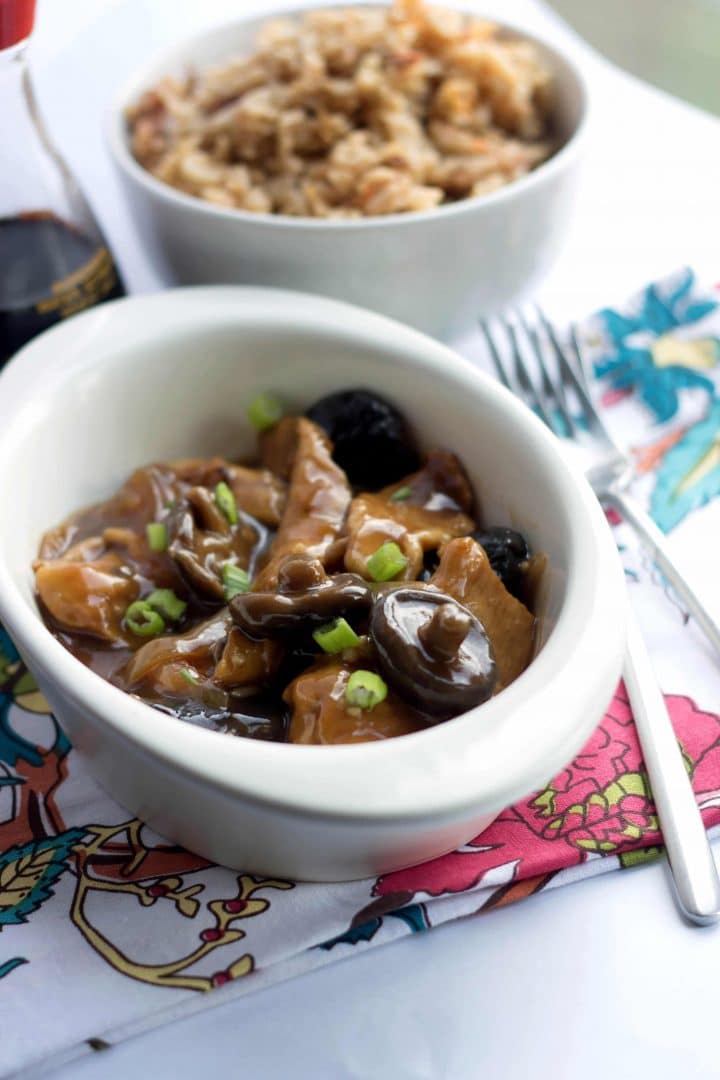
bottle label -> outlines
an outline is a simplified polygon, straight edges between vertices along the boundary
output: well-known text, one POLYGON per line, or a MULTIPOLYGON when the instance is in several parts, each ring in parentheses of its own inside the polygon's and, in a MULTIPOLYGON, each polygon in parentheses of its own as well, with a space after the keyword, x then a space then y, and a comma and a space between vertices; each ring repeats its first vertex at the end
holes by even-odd
POLYGON ((58 322, 99 302, 125 296, 125 291, 110 253, 106 247, 50 213, 38 212, 0 219, 0 367, 31 338, 58 322))
POLYGON ((73 272, 53 283, 51 295, 35 304, 35 311, 40 315, 53 315, 59 319, 65 318, 97 303, 113 294, 122 295, 118 291, 119 283, 113 260, 107 248, 101 247, 88 262, 73 272))

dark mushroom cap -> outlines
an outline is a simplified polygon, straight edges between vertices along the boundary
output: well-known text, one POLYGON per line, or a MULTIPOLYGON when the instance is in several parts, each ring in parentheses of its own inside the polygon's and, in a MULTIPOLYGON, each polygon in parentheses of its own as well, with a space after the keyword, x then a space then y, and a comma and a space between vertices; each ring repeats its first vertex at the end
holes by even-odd
POLYGON ((219 573, 202 558, 198 551, 197 538, 198 532, 193 514, 186 504, 174 510, 167 520, 168 533, 170 538, 168 553, 175 563, 186 585, 195 599, 204 604, 223 604, 223 587, 219 573))
POLYGON ((218 508, 209 490, 201 487, 191 489, 166 518, 169 541, 168 551, 193 598, 204 606, 224 605, 222 570, 225 563, 234 562, 237 552, 249 553, 248 572, 252 575, 257 559, 267 546, 269 533, 267 528, 250 515, 238 508, 238 521, 231 525, 218 508))
POLYGON ((362 389, 351 389, 330 394, 315 402, 307 412, 307 416, 327 432, 333 445, 333 458, 346 473, 350 482, 364 490, 376 490, 414 472, 419 466, 419 458, 412 435, 404 418, 396 408, 373 392, 362 389))
POLYGON ((281 565, 278 572, 277 592, 250 592, 236 596, 229 604, 234 623, 251 637, 260 638, 291 632, 296 632, 325 623, 341 615, 360 611, 364 613, 370 610, 373 597, 372 589, 360 576, 348 573, 328 577, 318 560, 300 554, 288 556, 281 565))
POLYGON ((370 636, 375 645, 383 675, 401 696, 427 713, 444 718, 464 712, 482 703, 491 696, 496 682, 495 663, 491 644, 481 622, 453 598, 431 587, 398 587, 378 594, 371 613, 370 636))
POLYGON ((320 560, 301 553, 288 555, 279 566, 277 575, 278 591, 284 593, 298 593, 326 582, 328 577, 320 560))
POLYGON ((473 537, 484 549, 492 568, 510 592, 521 599, 522 585, 526 565, 530 555, 529 546, 523 535, 517 531, 507 527, 497 526, 474 531, 473 537))

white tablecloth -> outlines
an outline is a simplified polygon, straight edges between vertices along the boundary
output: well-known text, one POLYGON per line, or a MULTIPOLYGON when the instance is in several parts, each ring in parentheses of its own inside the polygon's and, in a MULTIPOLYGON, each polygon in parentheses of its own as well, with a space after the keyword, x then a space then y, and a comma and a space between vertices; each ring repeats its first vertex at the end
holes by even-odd
MULTIPOLYGON (((55 1072, 57 1077, 194 1077, 203 1072, 258 1078, 427 1077, 487 1077, 512 1080, 545 1073, 557 1080, 637 1075, 672 1080, 684 1074, 696 1080, 720 1076, 720 1045, 717 1034, 717 985, 720 969, 720 929, 692 930, 679 921, 662 864, 553 892, 485 917, 433 931, 211 1010, 55 1072)), ((718 208, 720 185, 720 123, 613 70, 576 39, 537 0, 491 1, 481 7, 576 46, 594 90, 593 129, 583 189, 564 256, 545 283, 542 299, 557 317, 579 313, 625 295, 644 282, 687 262, 707 281, 720 279, 718 208)), ((112 91, 143 58, 165 42, 241 10, 272 10, 267 0, 89 0, 41 0, 34 61, 42 104, 54 133, 90 195, 133 292, 163 287, 144 253, 121 197, 100 132, 112 91)))

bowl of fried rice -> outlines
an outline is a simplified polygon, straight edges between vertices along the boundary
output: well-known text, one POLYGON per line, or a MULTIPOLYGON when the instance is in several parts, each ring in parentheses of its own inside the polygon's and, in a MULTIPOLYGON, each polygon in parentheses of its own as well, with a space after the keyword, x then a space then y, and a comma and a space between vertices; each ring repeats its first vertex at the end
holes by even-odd
POLYGON ((587 111, 587 94, 580 71, 563 52, 523 31, 455 10, 425 6, 422 0, 394 0, 393 4, 307 10, 237 21, 205 31, 149 62, 120 93, 110 115, 109 142, 138 224, 176 279, 184 283, 232 282, 284 286, 337 297, 386 313, 439 336, 450 336, 479 316, 498 310, 531 289, 558 253, 571 213, 587 111))

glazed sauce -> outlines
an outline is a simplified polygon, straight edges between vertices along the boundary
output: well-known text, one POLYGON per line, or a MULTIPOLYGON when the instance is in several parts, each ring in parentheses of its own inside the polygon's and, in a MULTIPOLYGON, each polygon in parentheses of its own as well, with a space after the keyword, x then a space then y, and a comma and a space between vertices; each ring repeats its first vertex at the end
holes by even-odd
POLYGON ((141 699, 158 710, 188 723, 225 734, 271 741, 286 741, 288 724, 287 708, 280 697, 267 696, 250 699, 239 699, 224 709, 193 703, 182 704, 153 701, 147 698, 141 699))
MULTIPOLYGON (((39 211, 0 219, 0 366, 30 339, 59 321, 99 302, 123 296, 125 291, 110 254, 106 248, 51 214, 39 211)), ((0 0, 0 35, 2 31, 2 17, 7 8, 0 0)))
MULTIPOLYGON (((180 682, 180 693, 170 685, 166 690, 159 669, 137 684, 128 678, 128 664, 149 639, 133 635, 101 590, 94 595, 83 593, 82 567, 92 568, 108 574, 115 586, 128 589, 122 596, 121 607, 156 588, 170 589, 188 605, 181 618, 168 628, 177 638, 222 616, 223 605, 196 592, 184 577, 168 551, 153 552, 146 540, 145 525, 163 518, 171 523, 172 508, 185 505, 187 494, 203 480, 211 490, 223 474, 224 462, 184 462, 179 474, 170 466, 154 466, 137 470, 117 494, 105 502, 86 508, 43 537, 37 565, 69 571, 59 590, 76 611, 108 608, 97 624, 97 634, 67 629, 67 611, 51 611, 43 602, 40 588, 38 600, 43 618, 58 640, 81 662, 114 685, 179 719, 218 731, 255 738, 281 740, 286 737, 287 709, 281 697, 284 680, 276 692, 251 697, 212 685, 212 670, 221 655, 226 634, 207 635, 212 644, 202 652, 201 665, 207 669, 207 684, 199 688, 180 682)), ((272 530, 243 512, 240 522, 227 537, 207 534, 204 546, 198 545, 199 558, 220 549, 223 558, 239 551, 250 568, 265 555, 273 536, 272 530)), ((183 657, 179 648, 177 656, 168 656, 167 667, 183 657)), ((287 657, 282 666, 290 671, 292 657, 287 657)), ((188 658, 188 664, 197 662, 199 653, 188 658)))
MULTIPOLYGON (((430 641, 420 635, 427 617, 449 607, 458 589, 472 609, 464 550, 476 543, 466 534, 450 542, 463 550, 445 570, 443 586, 428 596, 399 581, 377 586, 343 570, 350 544, 328 548, 326 571, 306 549, 317 543, 318 523, 312 512, 319 469, 325 496, 329 477, 350 494, 347 479, 333 467, 322 474, 322 458, 315 456, 312 467, 294 473, 288 489, 283 470, 251 469, 218 458, 151 465, 137 470, 112 498, 75 514, 43 537, 35 567, 38 602, 44 621, 64 647, 102 678, 161 712, 214 731, 250 738, 308 744, 352 743, 404 735, 450 717, 443 712, 446 694, 452 716, 464 711, 478 700, 491 692, 492 663, 483 626, 475 626, 468 611, 453 649, 459 626, 445 620, 430 641), (346 705, 347 680, 359 669, 377 670, 382 649, 396 671, 385 697, 370 710, 346 705), (311 633, 335 614, 322 598, 338 592, 355 630, 360 640, 338 654, 322 654, 311 633), (185 608, 147 636, 133 629, 129 606, 159 589, 172 591, 185 608), (250 581, 261 582, 287 540, 289 518, 295 551, 282 562, 282 574, 228 603, 221 584, 227 562, 247 571, 250 581), (377 617, 377 591, 393 597, 397 626, 385 633, 377 617), (223 514, 218 494, 222 482, 235 493, 237 515, 223 514), (153 550, 146 526, 163 524, 167 535, 159 550, 153 550), (422 671, 416 637, 425 650, 422 671), (405 671, 408 685, 399 685, 400 672, 405 671), (407 639, 398 653, 400 630, 407 639)), ((450 522, 455 531, 474 526, 474 519, 446 505, 450 461, 431 454, 421 472, 413 475, 414 494, 394 501, 395 488, 362 499, 380 513, 419 528, 450 522)), ((518 619, 518 601, 505 594, 506 621, 493 614, 498 640, 508 635, 518 619)), ((481 551, 474 559, 483 572, 492 574, 481 551)), ((365 524, 375 530, 383 523, 371 516, 365 524)))

